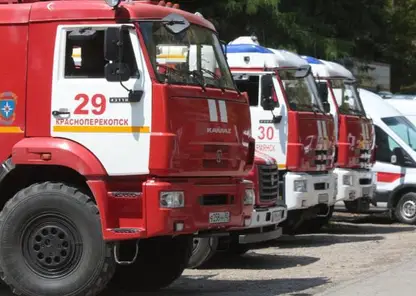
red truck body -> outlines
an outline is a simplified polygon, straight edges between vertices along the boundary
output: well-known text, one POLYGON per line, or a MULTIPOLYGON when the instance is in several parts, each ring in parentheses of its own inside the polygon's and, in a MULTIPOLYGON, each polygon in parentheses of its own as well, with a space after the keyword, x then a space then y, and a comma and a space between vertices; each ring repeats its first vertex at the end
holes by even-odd
MULTIPOLYGON (((91 206, 77 210, 100 215, 94 223, 73 219, 79 229, 82 222, 82 239, 95 238, 89 246, 86 241, 83 247, 96 254, 81 263, 101 270, 84 269, 90 274, 72 276, 83 282, 71 287, 60 281, 55 287, 42 285, 42 280, 23 283, 13 271, 39 278, 28 270, 19 268, 3 258, 11 255, 0 251, 0 267, 9 285, 21 287, 14 292, 26 295, 43 288, 48 289, 48 295, 84 295, 91 285, 99 285, 91 295, 99 292, 113 275, 115 262, 120 260, 116 246, 121 246, 121 241, 141 239, 142 252, 136 251, 127 271, 120 267, 118 280, 124 284, 156 288, 167 286, 181 274, 190 255, 191 234, 202 232, 223 232, 235 227, 243 227, 252 214, 254 204, 246 200, 253 187, 253 183, 243 180, 252 168, 254 156, 254 139, 250 137, 250 115, 247 96, 232 88, 223 89, 212 86, 203 87, 193 80, 187 85, 161 80, 151 42, 147 38, 157 38, 145 26, 150 23, 169 34, 177 34, 165 28, 180 23, 187 27, 181 33, 193 30, 212 40, 211 49, 217 53, 217 72, 233 83, 213 25, 200 17, 172 7, 171 3, 158 5, 152 1, 138 1, 118 3, 95 1, 29 1, 0 1, 0 35, 8 44, 0 50, 3 69, 0 73, 0 103, 2 107, 0 125, 0 191, 3 205, 9 203, 1 214, 5 226, 0 227, 0 237, 6 242, 11 234, 7 225, 21 226, 25 217, 13 216, 7 211, 12 207, 35 216, 44 211, 63 211, 79 199, 91 206), (65 77, 70 54, 69 45, 82 46, 92 40, 102 42, 95 55, 105 55, 105 76, 94 79, 65 77), (131 50, 134 61, 125 65, 140 68, 137 75, 124 80, 122 71, 107 71, 126 55, 119 55, 119 60, 107 58, 110 46, 131 50), (36 204, 27 212, 17 198, 31 199, 34 194, 31 190, 45 194, 38 197, 40 201, 52 191, 59 195, 75 195, 74 201, 66 199, 54 209, 36 204), (158 267, 158 277, 146 270, 148 263, 158 267), (212 104, 217 106, 217 120, 213 120, 212 104), (159 258, 160 262, 148 262, 148 258, 159 258), (73 31, 80 35, 70 40, 73 31), (108 256, 104 264, 100 256, 108 256), (232 132, 216 133, 217 129, 232 132), (114 27, 119 35, 111 37, 114 32, 114 27), (105 273, 105 280, 98 279, 105 273), (74 293, 74 286, 81 287, 74 293), (169 17, 175 21, 162 20, 169 17)), ((61 227, 50 226, 53 235, 61 227)), ((55 260, 43 254, 41 260, 55 260)))

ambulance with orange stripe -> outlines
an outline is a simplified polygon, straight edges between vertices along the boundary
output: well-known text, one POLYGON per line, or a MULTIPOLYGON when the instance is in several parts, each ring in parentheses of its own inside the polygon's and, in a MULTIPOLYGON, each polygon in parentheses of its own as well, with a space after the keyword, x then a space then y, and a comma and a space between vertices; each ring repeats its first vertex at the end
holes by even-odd
POLYGON ((416 153, 412 143, 416 143, 416 127, 407 119, 405 115, 395 108, 393 104, 390 104, 380 96, 372 92, 360 88, 359 93, 366 112, 372 119, 374 123, 376 138, 376 161, 373 167, 373 170, 377 177, 376 191, 374 198, 377 203, 377 207, 370 210, 386 210, 390 211, 391 217, 403 223, 410 224, 416 224, 416 153))
POLYGON ((375 138, 374 129, 371 119, 367 117, 358 92, 355 78, 351 72, 341 65, 333 62, 318 59, 308 56, 302 56, 311 66, 319 88, 328 93, 328 100, 332 114, 335 120, 337 128, 335 129, 337 142, 336 165, 334 172, 337 176, 337 202, 343 203, 348 211, 353 212, 364 212, 369 210, 371 203, 376 204, 372 199, 375 187, 373 183, 373 174, 372 170, 375 138))
POLYGON ((313 78, 310 65, 298 55, 287 51, 270 49, 260 46, 255 36, 242 36, 229 43, 226 49, 227 60, 234 78, 240 90, 248 93, 250 101, 253 134, 256 140, 256 149, 278 160, 280 191, 288 208, 288 217, 284 223, 284 230, 290 233, 307 230, 315 230, 327 223, 332 214, 336 197, 335 178, 333 171, 334 164, 335 142, 334 120, 328 109, 328 103, 323 103, 313 78))
POLYGON ((229 235, 229 229, 250 226, 255 196, 254 184, 246 178, 253 166, 255 145, 251 134, 250 113, 247 96, 236 89, 214 26, 209 21, 174 7, 170 2, 106 0, 107 5, 102 1, 73 0, 69 1, 0 0, 1 35, 8 42, 1 55, 0 88, 0 277, 16 295, 78 296, 99 294, 109 283, 124 290, 155 290, 168 286, 182 274, 191 256, 194 236, 229 235), (159 63, 158 46, 179 45, 192 50, 190 61, 174 69, 159 63), (216 76, 209 79, 201 67, 202 47, 211 51, 210 63, 217 66, 216 76))
MULTIPOLYGON (((189 262, 188 267, 193 268, 199 267, 211 259, 217 251, 226 252, 241 255, 248 251, 253 244, 276 239, 282 235, 282 229, 279 225, 287 218, 287 209, 283 200, 279 197, 278 174, 278 169, 276 160, 266 154, 256 151, 255 155, 254 166, 246 178, 254 183, 256 193, 251 221, 243 228, 235 228, 230 230, 230 236, 222 237, 194 237, 193 253, 189 262)), ((160 45, 157 49, 157 58, 158 64, 162 65, 166 69, 180 69, 186 63, 191 65, 191 69, 197 69, 197 64, 193 57, 197 48, 192 46, 188 49, 182 46, 168 45, 160 45)), ((207 47, 201 47, 202 60, 200 67, 204 70, 205 82, 207 86, 211 83, 217 83, 215 79, 220 76, 218 72, 219 68, 215 63, 214 52, 207 47)), ((225 120, 226 111, 223 105, 219 105, 219 115, 218 117, 217 106, 211 101, 209 108, 210 117, 212 121, 221 120, 225 120)), ((220 134, 233 132, 231 129, 216 129, 211 131, 220 134)))

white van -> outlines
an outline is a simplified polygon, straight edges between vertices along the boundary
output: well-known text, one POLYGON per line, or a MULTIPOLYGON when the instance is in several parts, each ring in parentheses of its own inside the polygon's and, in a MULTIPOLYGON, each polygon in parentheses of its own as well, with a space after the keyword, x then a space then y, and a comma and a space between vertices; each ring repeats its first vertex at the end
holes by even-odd
POLYGON ((383 207, 389 210, 393 217, 402 223, 413 224, 416 222, 416 151, 411 147, 416 147, 416 127, 401 113, 389 103, 390 100, 385 100, 377 94, 363 89, 359 89, 360 96, 366 112, 373 119, 376 135, 376 162, 372 169, 377 175, 377 187, 375 197, 377 203, 377 207, 383 207))
MULTIPOLYGON (((386 101, 401 113, 410 121, 416 126, 416 100, 411 100, 403 98, 404 99, 396 99, 386 100, 386 101)), ((416 147, 416 143, 413 143, 412 147, 416 147)))

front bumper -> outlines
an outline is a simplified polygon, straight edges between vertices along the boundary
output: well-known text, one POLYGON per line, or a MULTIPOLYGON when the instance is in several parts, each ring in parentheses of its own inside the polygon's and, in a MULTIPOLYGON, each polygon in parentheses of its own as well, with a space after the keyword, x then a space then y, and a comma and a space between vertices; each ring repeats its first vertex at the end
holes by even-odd
POLYGON ((243 206, 245 189, 254 188, 251 182, 232 179, 210 179, 198 178, 198 180, 188 179, 182 182, 176 181, 172 182, 162 179, 155 179, 142 182, 142 193, 130 196, 116 196, 108 190, 105 181, 94 181, 88 182, 99 207, 104 240, 121 240, 185 234, 192 234, 202 231, 227 231, 232 228, 245 226, 245 221, 250 220, 253 210, 253 206, 243 206), (163 191, 184 191, 185 199, 184 208, 160 208, 159 194, 163 191), (228 213, 226 214, 218 214, 216 221, 210 221, 210 213, 228 213))
POLYGON ((247 226, 244 228, 252 228, 263 227, 273 225, 277 225, 284 221, 287 217, 287 207, 277 206, 275 207, 267 208, 261 209, 263 208, 255 208, 252 213, 251 218, 251 223, 247 226))
POLYGON ((275 229, 267 231, 254 233, 244 234, 242 234, 238 235, 238 240, 239 244, 250 244, 264 242, 276 239, 282 236, 283 232, 281 227, 276 227, 275 229))
POLYGON ((372 198, 374 194, 374 189, 375 187, 373 183, 374 177, 372 171, 357 170, 336 168, 334 172, 337 176, 337 185, 338 189, 337 192, 336 201, 352 201, 362 197, 368 198, 372 198), (344 184, 346 178, 349 181, 344 184))
POLYGON ((335 202, 335 176, 332 172, 320 174, 314 174, 291 172, 285 174, 285 200, 288 210, 304 209, 312 207, 318 204, 324 204, 333 205, 335 202), (295 191, 294 185, 295 181, 299 181, 306 182, 306 188, 303 192, 295 191))

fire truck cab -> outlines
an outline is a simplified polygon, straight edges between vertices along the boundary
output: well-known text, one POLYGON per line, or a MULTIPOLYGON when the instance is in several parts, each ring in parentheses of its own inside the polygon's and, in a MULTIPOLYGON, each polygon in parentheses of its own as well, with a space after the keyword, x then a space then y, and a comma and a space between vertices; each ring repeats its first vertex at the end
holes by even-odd
POLYGON ((334 172, 337 176, 337 202, 343 202, 347 210, 351 212, 365 212, 369 210, 375 188, 375 182, 374 174, 371 170, 373 158, 373 152, 375 140, 375 136, 372 121, 366 114, 357 89, 357 84, 355 78, 351 72, 342 65, 332 62, 318 59, 308 56, 302 56, 311 66, 319 88, 328 93, 330 109, 336 123, 336 129, 337 149, 334 172))
POLYGON ((250 114, 247 96, 236 89, 214 26, 206 20, 164 2, 107 0, 73 1, 0 0, 0 34, 7 42, 7 47, 2 47, 0 81, 0 276, 15 294, 25 296, 41 295, 60 296, 98 295, 109 283, 124 289, 151 290, 166 287, 181 275, 191 256, 193 235, 226 235, 231 228, 246 226, 252 215, 254 199, 253 182, 244 179, 252 169, 254 158, 254 140, 251 136, 250 114), (191 53, 192 60, 174 69, 158 58, 160 46, 180 45, 191 53), (200 66, 209 54, 215 75, 200 66))
POLYGON ((317 89, 308 63, 296 54, 283 50, 274 50, 260 46, 256 38, 243 36, 236 39, 228 44, 226 51, 228 63, 234 78, 240 90, 248 92, 251 112, 252 128, 256 142, 256 150, 265 153, 278 160, 280 191, 288 208, 288 217, 284 223, 284 230, 289 233, 293 233, 302 229, 316 229, 327 223, 332 214, 335 197, 335 180, 332 172, 335 143, 334 122, 327 105, 323 104, 317 89))

